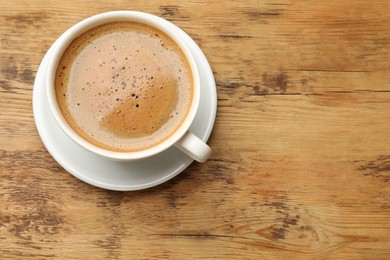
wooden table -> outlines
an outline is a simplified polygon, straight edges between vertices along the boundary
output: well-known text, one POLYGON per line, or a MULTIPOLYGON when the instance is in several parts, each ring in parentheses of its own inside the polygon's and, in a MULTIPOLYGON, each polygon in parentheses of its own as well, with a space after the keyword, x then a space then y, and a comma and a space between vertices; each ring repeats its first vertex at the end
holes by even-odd
POLYGON ((262 0, 256 1, 132 1, 69 1, 13 0, 0 3, 0 258, 108 259, 281 259, 285 258, 334 259, 390 259, 390 1, 329 1, 262 0), (32 95, 34 78, 42 58, 55 39, 73 24, 93 14, 117 9, 129 9, 149 12, 170 20, 185 30, 199 44, 212 66, 218 89, 218 111, 215 127, 209 142, 214 151, 210 160, 203 164, 194 163, 179 176, 160 186, 138 192, 113 192, 90 186, 67 173, 49 154, 39 138, 32 113, 32 95))

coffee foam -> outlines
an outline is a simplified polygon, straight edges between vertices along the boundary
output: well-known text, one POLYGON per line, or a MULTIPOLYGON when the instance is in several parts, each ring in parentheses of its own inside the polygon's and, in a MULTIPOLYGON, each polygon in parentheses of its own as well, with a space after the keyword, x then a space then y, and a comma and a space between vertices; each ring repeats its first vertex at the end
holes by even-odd
POLYGON ((132 22, 116 22, 103 25, 84 33, 71 43, 65 52, 58 66, 55 84, 58 103, 63 114, 68 123, 81 137, 94 144, 103 148, 116 151, 137 151, 156 145, 170 137, 183 122, 190 108, 193 92, 192 74, 188 62, 179 47, 165 34, 149 26, 132 22))

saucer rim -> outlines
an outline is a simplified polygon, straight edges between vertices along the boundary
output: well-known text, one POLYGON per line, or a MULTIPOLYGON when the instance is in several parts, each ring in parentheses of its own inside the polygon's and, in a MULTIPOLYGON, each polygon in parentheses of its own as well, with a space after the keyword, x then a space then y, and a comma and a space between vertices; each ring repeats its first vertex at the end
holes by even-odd
MULTIPOLYGON (((192 159, 185 161, 173 171, 168 171, 167 174, 162 177, 143 184, 127 184, 125 185, 111 184, 100 181, 82 173, 79 169, 64 159, 55 147, 53 141, 49 140, 48 134, 43 128, 44 121, 38 113, 39 109, 38 107, 40 103, 36 100, 42 99, 45 93, 39 93, 39 84, 45 84, 40 82, 42 77, 45 72, 49 58, 52 52, 53 47, 59 39, 57 39, 49 49, 40 63, 34 83, 33 96, 33 108, 34 120, 40 137, 44 145, 53 158, 68 172, 75 177, 91 185, 109 190, 124 191, 132 191, 145 189, 153 187, 163 183, 175 177, 187 168, 193 161, 192 159)), ((214 76, 210 65, 201 49, 191 37, 179 28, 177 27, 178 30, 195 58, 196 62, 200 65, 200 72, 207 73, 209 74, 205 76, 208 83, 207 89, 208 88, 207 94, 212 103, 209 110, 209 117, 203 119, 207 126, 204 131, 203 136, 199 136, 203 141, 207 142, 213 129, 215 122, 217 110, 217 91, 214 76)), ((147 160, 151 158, 146 158, 142 160, 147 160)), ((110 160, 102 158, 102 160, 110 160)))

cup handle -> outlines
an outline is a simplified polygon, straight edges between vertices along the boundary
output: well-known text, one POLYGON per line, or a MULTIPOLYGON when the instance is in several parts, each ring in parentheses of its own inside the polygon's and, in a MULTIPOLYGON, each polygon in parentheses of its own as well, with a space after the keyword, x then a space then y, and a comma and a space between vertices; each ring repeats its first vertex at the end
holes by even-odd
POLYGON ((190 132, 188 130, 185 135, 178 141, 175 144, 176 147, 190 157, 197 161, 202 163, 206 161, 209 157, 210 156, 212 151, 210 147, 199 138, 190 132))

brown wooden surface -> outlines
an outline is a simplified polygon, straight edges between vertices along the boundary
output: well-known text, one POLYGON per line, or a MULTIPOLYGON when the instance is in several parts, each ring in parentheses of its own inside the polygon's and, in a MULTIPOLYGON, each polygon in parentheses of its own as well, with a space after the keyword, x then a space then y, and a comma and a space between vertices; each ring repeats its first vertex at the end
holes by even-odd
POLYGON ((13 0, 0 2, 0 259, 15 258, 108 259, 279 259, 283 258, 336 259, 390 259, 390 1, 297 1, 293 0, 225 1, 69 1, 13 0), (93 14, 117 9, 129 9, 149 12, 170 20, 185 30, 201 46, 213 69, 218 89, 218 112, 215 127, 209 142, 214 151, 210 160, 203 164, 195 163, 173 180, 154 188, 136 192, 113 192, 93 187, 73 177, 57 164, 44 147, 36 130, 32 113, 32 99, 33 81, 42 58, 55 39, 73 24, 93 14))

